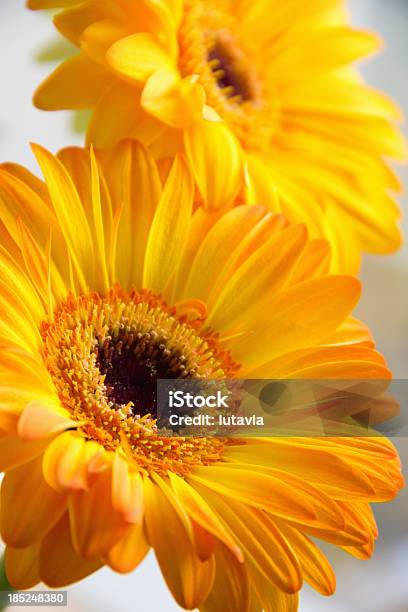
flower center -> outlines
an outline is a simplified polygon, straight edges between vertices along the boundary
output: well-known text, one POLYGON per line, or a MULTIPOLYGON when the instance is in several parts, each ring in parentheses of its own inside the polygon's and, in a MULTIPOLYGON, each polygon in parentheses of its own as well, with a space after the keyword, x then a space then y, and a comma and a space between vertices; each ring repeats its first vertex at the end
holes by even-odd
POLYGON ((185 363, 186 358, 177 347, 168 348, 168 337, 162 329, 160 334, 154 328, 141 331, 124 326, 99 338, 95 353, 96 357, 96 365, 104 377, 104 382, 108 399, 116 406, 131 406, 132 415, 143 415, 156 412, 156 379, 171 379, 182 378, 186 376, 194 377, 194 368, 187 370, 185 363))
POLYGON ((72 296, 55 311, 53 322, 42 324, 43 358, 51 375, 62 405, 67 409, 87 437, 98 441, 109 451, 122 445, 135 462, 146 469, 169 470, 184 474, 190 464, 205 464, 217 459, 224 445, 221 439, 202 439, 162 438, 156 434, 156 379, 199 378, 221 378, 231 376, 237 369, 229 354, 221 349, 215 335, 202 329, 203 322, 190 323, 165 304, 160 297, 146 291, 126 293, 116 286, 106 295, 90 294, 76 298, 72 296))
POLYGON ((221 92, 230 104, 241 104, 247 101, 253 101, 256 97, 255 79, 253 79, 249 67, 246 62, 246 58, 242 52, 227 40, 224 34, 224 41, 220 35, 209 35, 207 44, 208 48, 207 58, 207 62, 211 69, 217 85, 221 92))
POLYGON ((201 2, 186 0, 183 19, 179 29, 179 67, 183 76, 196 76, 206 93, 206 101, 231 128, 246 148, 269 148, 271 138, 275 132, 277 119, 276 98, 268 93, 267 81, 263 77, 264 71, 259 64, 259 53, 253 43, 249 44, 241 35, 240 25, 234 15, 226 13, 209 0, 201 2))

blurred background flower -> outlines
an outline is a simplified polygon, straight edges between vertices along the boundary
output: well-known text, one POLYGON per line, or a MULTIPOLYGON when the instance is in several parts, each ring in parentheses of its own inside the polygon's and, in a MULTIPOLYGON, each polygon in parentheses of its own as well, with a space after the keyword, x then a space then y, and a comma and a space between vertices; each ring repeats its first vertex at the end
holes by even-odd
MULTIPOLYGON (((72 144, 81 144, 82 136, 73 132, 68 113, 42 113, 32 107, 31 96, 37 85, 49 72, 49 64, 40 64, 36 58, 45 41, 55 39, 49 18, 24 10, 24 0, 2 0, 0 8, 0 73, 3 81, 0 102, 0 159, 20 162, 38 171, 27 146, 27 141, 36 141, 53 150, 72 144)), ((338 586, 336 594, 329 601, 305 589, 302 593, 300 612, 334 611, 340 612, 406 612, 408 595, 408 494, 406 490, 398 499, 377 509, 381 533, 374 558, 363 563, 329 547, 326 551, 336 570, 338 586)), ((363 271, 364 291, 357 315, 365 320, 373 330, 380 350, 385 354, 396 378, 408 378, 408 249, 406 245, 398 254, 387 257, 371 256, 364 261, 363 271)), ((384 89, 408 113, 408 82, 406 76, 406 59, 408 52, 408 5, 406 0, 349 0, 354 25, 378 30, 387 45, 383 54, 361 66, 368 84, 384 89)), ((69 589, 69 611, 107 612, 112 610, 149 612, 178 610, 164 584, 154 558, 150 555, 137 571, 127 576, 119 576, 105 569, 69 589)), ((395 440, 404 461, 408 462, 408 440, 401 438, 395 440)), ((402 181, 408 185, 408 170, 398 168, 402 181)), ((406 196, 402 201, 403 209, 407 201, 406 196)))
POLYGON ((245 0, 185 0, 176 6, 172 0, 129 2, 113 0, 75 5, 77 0, 28 0, 30 9, 53 5, 70 6, 53 17, 56 29, 78 47, 73 56, 61 62, 35 90, 34 106, 46 110, 93 108, 92 117, 87 129, 87 142, 99 147, 110 147, 125 136, 136 136, 159 160, 183 149, 188 158, 204 208, 213 209, 232 202, 237 193, 250 202, 266 201, 270 209, 282 211, 289 220, 306 223, 312 237, 327 237, 332 244, 331 270, 355 272, 360 268, 360 252, 390 253, 400 248, 399 213, 392 196, 401 186, 383 158, 406 159, 406 145, 395 123, 401 119, 400 109, 383 93, 364 85, 354 64, 382 48, 381 38, 368 29, 350 27, 344 0, 296 0, 284 3, 261 0, 248 4, 245 0))

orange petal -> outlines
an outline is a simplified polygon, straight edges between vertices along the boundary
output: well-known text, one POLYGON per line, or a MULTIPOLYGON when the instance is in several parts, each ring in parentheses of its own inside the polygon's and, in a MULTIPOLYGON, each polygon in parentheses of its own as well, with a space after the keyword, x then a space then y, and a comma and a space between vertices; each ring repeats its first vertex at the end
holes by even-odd
POLYGON ((36 91, 33 100, 36 107, 43 110, 81 109, 92 108, 106 89, 113 81, 112 75, 103 67, 81 54, 67 60, 58 66, 41 84, 36 91))
POLYGON ((70 490, 85 490, 90 486, 95 474, 106 469, 109 465, 104 448, 95 441, 85 439, 81 432, 67 431, 51 442, 44 454, 43 461, 43 469, 44 477, 48 484, 58 491, 63 492, 70 490))
POLYGON ((86 559, 95 559, 108 554, 109 550, 119 542, 126 534, 129 529, 130 525, 121 514, 114 509, 112 501, 112 474, 110 469, 96 475, 92 486, 87 491, 77 491, 70 493, 68 502, 73 542, 74 547, 78 554, 86 559))
POLYGON ((122 573, 127 573, 135 569, 143 560, 149 551, 150 547, 145 538, 143 525, 133 525, 126 536, 111 549, 108 554, 106 560, 109 566, 115 571, 122 573))
POLYGON ((33 459, 44 452, 44 451, 48 442, 43 439, 32 441, 23 440, 18 436, 13 436, 7 435, 0 438, 0 471, 5 472, 11 470, 31 461, 33 459))
MULTIPOLYGON (((264 466, 266 470, 270 467, 279 470, 282 474, 287 471, 289 475, 297 476, 317 485, 325 491, 330 487, 330 494, 335 498, 349 498, 360 495, 369 497, 374 494, 374 486, 359 465, 354 457, 349 459, 345 453, 331 449, 325 446, 319 447, 319 439, 313 439, 313 444, 305 438, 306 442, 300 443, 298 438, 275 438, 268 444, 258 444, 259 440, 254 440, 254 444, 248 444, 244 447, 231 447, 228 451, 228 456, 238 462, 253 464, 264 466)), ((255 470, 262 469, 255 466, 255 470)))
POLYGON ((107 63, 105 61, 106 54, 111 46, 117 41, 128 35, 128 30, 117 22, 111 19, 104 19, 91 23, 82 33, 80 37, 80 46, 84 53, 96 63, 102 66, 107 63))
POLYGON ((243 559, 242 553, 237 542, 226 531, 216 515, 211 508, 193 487, 186 483, 185 480, 173 473, 169 473, 170 482, 176 495, 192 519, 217 538, 227 546, 241 563, 243 559))
POLYGON ((73 181, 61 162, 45 149, 37 145, 31 145, 47 184, 55 213, 57 217, 75 267, 78 280, 82 288, 87 292, 89 284, 92 284, 93 276, 94 247, 89 225, 84 209, 73 181), (82 227, 79 233, 77 227, 82 227))
POLYGON ((307 235, 306 228, 302 225, 291 225, 258 249, 241 265, 233 276, 226 283, 220 293, 208 318, 207 324, 217 330, 231 327, 242 318, 242 312, 246 312, 247 320, 251 321, 250 311, 256 319, 256 311, 259 307, 260 296, 276 295, 287 282, 307 242, 307 235), (271 258, 271 252, 276 252, 275 256, 271 258))
POLYGON ((316 514, 312 506, 306 502, 303 495, 278 478, 244 469, 214 466, 196 467, 186 480, 198 483, 229 498, 233 498, 246 504, 265 510, 282 517, 309 521, 316 518, 316 514))
POLYGON ((291 280, 292 283, 295 284, 304 280, 328 274, 329 274, 331 254, 330 244, 327 240, 319 239, 315 239, 313 240, 309 240, 301 257, 291 280))
POLYGON ((114 509, 118 512, 122 514, 125 520, 130 523, 142 523, 144 507, 143 502, 143 483, 139 472, 133 471, 128 461, 122 455, 120 451, 117 451, 113 461, 112 472, 112 500, 114 509))
POLYGON ((246 338, 242 338, 232 344, 235 359, 249 365, 261 364, 293 350, 315 345, 319 343, 339 326, 351 312, 358 300, 361 290, 359 281, 355 278, 343 276, 326 276, 301 283, 291 287, 271 300, 261 325, 251 331, 246 338))
POLYGON ((47 533, 59 519, 66 508, 66 498, 53 490, 43 479, 41 458, 37 458, 27 464, 6 473, 1 486, 1 531, 4 541, 14 547, 26 547, 39 540, 47 533))
POLYGON ((39 573, 42 581, 48 586, 52 588, 58 588, 63 587, 78 581, 98 570, 104 564, 99 560, 86 560, 78 556, 72 545, 68 512, 59 521, 43 540, 41 544, 39 558, 39 573))
POLYGON ((161 121, 173 128, 184 128, 189 126, 202 118, 205 96, 202 86, 195 82, 190 78, 181 78, 177 71, 167 70, 158 70, 150 76, 143 90, 141 100, 141 104, 145 111, 154 116, 161 121))
POLYGON ((126 138, 134 138, 147 145, 154 141, 165 128, 163 124, 143 110, 140 105, 140 89, 119 81, 113 83, 103 94, 96 105, 87 131, 87 143, 100 148, 113 147, 126 138), (120 108, 120 113, 116 112, 116 108, 120 108))
POLYGON ((218 122, 202 121, 185 130, 185 146, 187 157, 205 206, 211 210, 230 206, 241 189, 244 183, 242 153, 238 141, 225 124, 218 122), (210 156, 207 152, 212 151, 210 156))
POLYGON ((300 563, 304 577, 309 583, 314 588, 323 595, 329 596, 334 593, 336 586, 336 580, 334 572, 326 557, 312 541, 300 531, 291 527, 282 521, 278 521, 277 525, 279 529, 283 534, 294 551, 300 563))
MULTIPOLYGON (((227 276, 226 271, 230 259, 242 243, 243 237, 248 235, 265 212, 263 208, 258 206, 237 206, 221 216, 219 220, 213 219, 207 235, 203 237, 201 243, 195 244, 195 250, 191 250, 188 268, 185 272, 186 282, 184 293, 187 297, 193 295, 208 303, 213 292, 218 296, 220 290, 223 285, 227 276)), ((204 213, 210 220, 213 215, 204 213)))
POLYGON ((118 234, 120 241, 115 248, 111 248, 111 273, 114 278, 119 281, 122 287, 140 287, 142 283, 142 277, 146 246, 149 232, 156 208, 160 199, 162 188, 156 164, 151 154, 138 142, 127 140, 119 145, 103 167, 112 200, 113 209, 121 211, 118 227, 118 234), (132 266, 127 265, 130 260, 133 262, 132 266))
POLYGON ((188 235, 194 194, 194 185, 190 171, 186 163, 181 157, 177 156, 174 162, 169 176, 164 187, 150 230, 146 249, 143 279, 143 286, 162 293, 177 270, 188 235))
POLYGON ((200 607, 200 612, 225 612, 228 610, 250 610, 249 605, 249 583, 246 565, 238 562, 235 556, 224 546, 219 544, 216 548, 215 556, 216 558, 216 571, 214 584, 209 596, 206 600, 200 607))
POLYGON ((272 520, 264 512, 249 508, 240 502, 228 500, 212 492, 208 494, 208 499, 228 527, 239 541, 244 552, 246 563, 253 564, 262 575, 266 581, 272 581, 279 590, 289 593, 295 593, 301 588, 303 579, 298 561, 289 544, 281 534, 272 520))
POLYGON ((48 437, 65 430, 73 427, 77 427, 79 423, 74 421, 69 418, 69 414, 65 409, 61 408, 55 404, 52 405, 37 401, 32 401, 24 409, 20 417, 18 424, 18 433, 23 439, 30 440, 35 440, 39 438, 48 437))
POLYGON ((80 36, 85 29, 94 22, 101 20, 105 16, 102 7, 97 3, 94 2, 90 4, 81 4, 67 9, 55 15, 53 21, 55 26, 59 32, 76 46, 80 46, 80 36))
POLYGON ((298 612, 299 593, 289 594, 282 591, 271 581, 267 581, 262 573, 257 570, 255 566, 251 565, 248 569, 249 580, 253 590, 252 600, 255 606, 255 610, 267 610, 283 612, 298 612))
POLYGON ((24 548, 13 548, 7 545, 5 552, 5 572, 10 585, 15 589, 30 589, 40 582, 38 563, 39 553, 41 542, 38 542, 31 546, 24 548))
POLYGON ((106 60, 111 68, 119 75, 132 83, 136 82, 145 82, 149 76, 157 70, 164 68, 172 68, 172 61, 168 54, 155 41, 152 35, 144 32, 140 32, 127 37, 122 38, 111 46, 106 55, 106 60))
POLYGON ((213 559, 203 562, 199 561, 183 525, 169 500, 159 488, 147 478, 144 480, 145 488, 146 510, 145 516, 147 532, 149 541, 155 550, 155 553, 167 584, 178 604, 182 607, 188 609, 193 609, 199 606, 207 597, 213 584, 215 567, 213 559))

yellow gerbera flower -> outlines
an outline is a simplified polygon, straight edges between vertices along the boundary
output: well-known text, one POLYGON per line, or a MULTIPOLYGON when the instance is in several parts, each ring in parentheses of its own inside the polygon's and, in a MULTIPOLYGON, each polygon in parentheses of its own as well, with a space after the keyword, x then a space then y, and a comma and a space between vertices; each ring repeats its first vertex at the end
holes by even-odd
POLYGON ((152 546, 171 592, 182 608, 208 610, 262 610, 294 611, 303 578, 325 595, 332 593, 336 584, 330 564, 308 536, 316 536, 342 546, 357 558, 370 556, 377 533, 369 502, 391 500, 403 483, 397 456, 390 442, 381 438, 289 439, 162 438, 155 431, 154 411, 156 379, 195 377, 389 378, 390 373, 363 325, 348 317, 359 296, 359 282, 351 277, 328 275, 329 262, 327 242, 309 239, 303 225, 288 225, 283 218, 256 206, 236 206, 227 212, 208 215, 200 207, 193 213, 194 182, 185 161, 177 156, 163 185, 153 158, 137 143, 126 141, 110 154, 70 148, 55 157, 39 146, 33 146, 46 183, 19 166, 8 164, 0 168, 0 205, 3 222, 0 247, 1 287, 0 469, 6 472, 1 489, 1 533, 6 545, 6 570, 11 585, 27 589, 41 580, 50 586, 63 586, 82 578, 106 564, 118 572, 129 572, 139 564, 152 546))
POLYGON ((282 211, 290 221, 306 222, 313 237, 327 237, 333 244, 332 270, 354 272, 358 269, 360 252, 387 253, 400 246, 399 210, 389 193, 400 190, 399 182, 383 158, 405 158, 405 143, 393 123, 402 117, 393 102, 364 85, 351 63, 379 48, 379 38, 371 33, 350 29, 343 8, 343 0, 277 0, 120 0, 92 2, 30 0, 30 8, 70 7, 56 16, 55 23, 60 32, 80 48, 82 53, 63 63, 39 88, 34 98, 37 107, 48 110, 94 108, 87 141, 103 148, 131 135, 151 147, 156 158, 168 157, 183 149, 189 159, 202 200, 211 210, 232 202, 238 194, 248 202, 267 203, 274 211, 282 211))

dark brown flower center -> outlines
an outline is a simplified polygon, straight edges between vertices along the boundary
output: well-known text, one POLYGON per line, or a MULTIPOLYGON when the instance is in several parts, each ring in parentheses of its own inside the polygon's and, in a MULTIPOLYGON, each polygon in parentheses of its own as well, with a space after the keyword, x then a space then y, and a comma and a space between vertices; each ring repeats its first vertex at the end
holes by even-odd
POLYGON ((176 309, 166 305, 159 296, 145 290, 125 292, 116 285, 104 295, 93 293, 77 297, 72 295, 54 311, 53 321, 44 321, 41 326, 43 345, 42 355, 53 382, 61 404, 78 423, 78 428, 87 439, 97 441, 109 451, 121 447, 143 469, 167 474, 168 470, 181 474, 187 473, 192 465, 206 465, 217 461, 224 447, 222 439, 195 439, 185 442, 181 439, 157 436, 156 418, 156 384, 158 379, 194 378, 215 379, 232 376, 238 368, 228 353, 222 350, 215 335, 202 329, 202 322, 190 324, 185 316, 178 316, 176 309))
POLYGON ((215 40, 213 46, 208 53, 207 59, 219 88, 226 98, 237 103, 253 100, 254 94, 252 85, 244 58, 236 51, 220 40, 215 40))
POLYGON ((160 336, 153 330, 149 332, 141 333, 121 331, 115 339, 108 337, 98 342, 98 347, 96 353, 96 364, 100 371, 105 377, 104 381, 108 398, 114 405, 121 406, 132 404, 132 414, 142 416, 150 413, 155 415, 157 407, 156 384, 158 379, 174 379, 194 376, 194 371, 186 366, 186 358, 179 350, 167 348, 166 339, 160 336))

